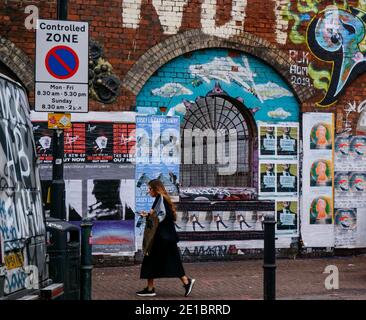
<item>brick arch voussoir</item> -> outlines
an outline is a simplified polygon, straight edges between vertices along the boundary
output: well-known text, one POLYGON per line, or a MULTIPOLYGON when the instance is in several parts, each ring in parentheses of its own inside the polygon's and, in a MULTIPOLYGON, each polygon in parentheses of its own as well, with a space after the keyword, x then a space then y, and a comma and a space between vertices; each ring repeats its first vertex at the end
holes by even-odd
POLYGON ((12 71, 18 78, 21 82, 22 85, 26 88, 28 92, 32 92, 34 89, 34 65, 32 59, 30 58, 20 49, 13 43, 4 37, 0 36, 0 61, 12 71))
POLYGON ((290 69, 291 65, 287 54, 269 42, 255 35, 245 32, 228 39, 218 37, 205 34, 200 30, 190 30, 170 37, 146 51, 132 67, 128 72, 122 81, 122 85, 125 89, 130 91, 136 96, 151 76, 161 67, 173 59, 189 52, 211 48, 221 48, 237 50, 250 54, 265 62, 277 71, 292 89, 298 100, 302 103, 309 99, 315 94, 315 90, 311 88, 292 84, 290 80, 291 78, 290 69))

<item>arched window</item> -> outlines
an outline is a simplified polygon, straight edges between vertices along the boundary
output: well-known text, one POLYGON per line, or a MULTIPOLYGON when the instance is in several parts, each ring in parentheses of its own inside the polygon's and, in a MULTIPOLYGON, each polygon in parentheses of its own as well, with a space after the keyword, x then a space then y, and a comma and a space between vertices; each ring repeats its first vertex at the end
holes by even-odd
MULTIPOLYGON (((253 187, 253 181, 256 173, 253 166, 253 153, 255 148, 256 130, 256 126, 251 113, 242 103, 228 96, 220 95, 213 95, 199 98, 188 107, 182 126, 182 154, 181 177, 181 184, 183 187, 206 186, 253 187), (195 146, 198 141, 194 137, 192 140, 192 146, 185 146, 185 133, 187 129, 194 130, 196 129, 204 131, 211 130, 216 133, 219 130, 225 129, 225 152, 227 157, 229 154, 229 130, 234 129, 237 134, 237 150, 236 157, 237 165, 235 173, 227 175, 223 175, 219 173, 219 169, 226 166, 219 163, 215 153, 213 156, 217 159, 212 159, 212 153, 208 154, 209 140, 206 136, 203 139, 202 163, 195 163, 195 146), (186 149, 191 147, 192 157, 192 164, 185 163, 184 156, 190 151, 186 149)), ((214 148, 217 150, 218 144, 218 140, 216 135, 214 148)))

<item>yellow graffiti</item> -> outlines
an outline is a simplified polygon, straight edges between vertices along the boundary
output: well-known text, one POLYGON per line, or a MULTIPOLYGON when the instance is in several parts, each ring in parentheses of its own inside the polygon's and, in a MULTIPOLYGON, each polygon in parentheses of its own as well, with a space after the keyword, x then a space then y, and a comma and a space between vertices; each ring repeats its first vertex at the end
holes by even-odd
POLYGON ((362 10, 366 10, 366 0, 359 0, 358 7, 358 8, 362 10))
POLYGON ((308 67, 308 72, 309 76, 313 79, 313 83, 314 87, 318 89, 327 91, 328 89, 331 78, 331 74, 329 71, 325 70, 316 70, 313 66, 311 62, 308 67), (321 80, 324 79, 326 80, 321 80))
POLYGON ((289 3, 283 10, 281 14, 284 20, 290 21, 294 19, 294 23, 291 29, 289 36, 290 40, 295 44, 301 44, 305 42, 305 37, 298 32, 298 28, 300 27, 301 22, 299 17, 297 14, 293 14, 290 10, 291 3, 289 3))
POLYGON ((306 2, 306 6, 301 3, 305 2, 302 0, 298 0, 297 6, 298 12, 302 13, 306 13, 311 12, 318 13, 318 4, 322 1, 320 0, 316 1, 310 0, 305 0, 306 2))

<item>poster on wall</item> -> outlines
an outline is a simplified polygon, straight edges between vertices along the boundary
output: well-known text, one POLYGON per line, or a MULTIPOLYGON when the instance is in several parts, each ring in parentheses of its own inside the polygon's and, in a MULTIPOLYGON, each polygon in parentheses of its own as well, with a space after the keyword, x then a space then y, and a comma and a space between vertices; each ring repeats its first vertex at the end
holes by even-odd
POLYGON ((302 218, 301 231, 304 243, 306 247, 334 247, 334 195, 333 195, 334 181, 334 115, 330 113, 305 113, 303 116, 303 142, 304 146, 303 169, 302 218))
POLYGON ((298 236, 298 227, 299 223, 298 214, 299 210, 298 206, 299 200, 299 169, 298 156, 299 134, 299 123, 295 122, 288 122, 268 123, 261 121, 257 121, 260 145, 258 154, 259 158, 259 178, 258 189, 259 199, 264 200, 274 200, 276 204, 276 234, 282 238, 298 236), (268 146, 271 146, 271 152, 268 152, 268 146))
MULTIPOLYGON (((153 179, 159 179, 164 185, 167 191, 174 201, 179 199, 179 175, 180 153, 180 121, 179 117, 154 116, 136 116, 136 144, 135 187, 135 203, 136 213, 143 211, 150 211, 154 199, 148 193, 148 182, 153 179)), ((140 243, 144 228, 144 220, 136 215, 136 236, 140 238, 138 240, 140 243)))
POLYGON ((356 246, 357 242, 357 208, 341 209, 337 208, 335 211, 335 246, 341 248, 341 247, 348 248, 356 246))
MULTIPOLYGON (((129 255, 136 251, 135 233, 135 182, 134 178, 135 170, 132 164, 135 140, 134 136, 135 118, 131 113, 117 112, 89 112, 91 113, 73 115, 73 121, 72 128, 65 130, 64 135, 65 148, 64 167, 66 214, 67 220, 78 226, 84 216, 93 220, 93 254, 129 255), (99 118, 100 122, 92 121, 99 118)), ((40 169, 43 199, 46 211, 50 209, 47 200, 48 191, 52 181, 52 166, 46 161, 41 160, 40 169)), ((47 125, 42 115, 33 112, 31 115, 35 133, 41 128, 43 123, 47 125)), ((38 137, 49 135, 52 141, 52 131, 51 132, 43 131, 38 137)), ((38 153, 39 158, 45 153, 38 153)))
POLYGON ((298 221, 299 223, 298 214, 298 201, 296 201, 292 198, 286 198, 276 201, 276 234, 283 235, 298 235, 298 221))
POLYGON ((364 158, 365 150, 365 136, 342 135, 337 135, 335 149, 336 149, 335 164, 336 171, 335 178, 335 246, 341 248, 358 248, 366 246, 366 189, 366 162, 364 158))
POLYGON ((258 125, 259 139, 259 159, 297 159, 298 151, 298 141, 299 137, 298 132, 298 123, 286 123, 286 122, 278 124, 266 124, 261 121, 258 125))
POLYGON ((259 165, 259 195, 262 197, 266 197, 271 196, 276 197, 287 196, 291 195, 296 196, 298 195, 298 161, 283 161, 277 160, 267 161, 269 160, 263 161, 260 160, 259 165))

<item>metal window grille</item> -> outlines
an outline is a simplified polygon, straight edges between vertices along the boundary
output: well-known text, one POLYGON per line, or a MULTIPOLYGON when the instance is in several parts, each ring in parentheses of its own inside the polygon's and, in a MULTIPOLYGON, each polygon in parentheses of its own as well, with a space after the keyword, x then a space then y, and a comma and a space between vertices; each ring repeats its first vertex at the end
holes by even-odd
MULTIPOLYGON (((208 156, 207 150, 210 146, 206 137, 203 138, 203 146, 202 159, 201 163, 195 163, 196 156, 195 151, 197 140, 192 137, 192 164, 188 164, 184 162, 184 155, 187 151, 184 145, 184 130, 182 136, 182 160, 180 180, 182 186, 186 187, 197 186, 227 186, 236 187, 251 186, 252 175, 251 168, 251 158, 253 143, 252 131, 242 112, 230 101, 218 96, 208 96, 196 100, 196 101, 187 111, 183 122, 182 129, 196 129, 203 130, 212 129, 215 133, 220 129, 225 129, 225 155, 229 156, 229 129, 235 129, 237 133, 237 169, 235 173, 230 175, 220 175, 218 169, 226 166, 219 163, 216 155, 215 159, 210 159, 211 152, 208 156)), ((215 154, 217 149, 217 138, 215 138, 215 154)))

